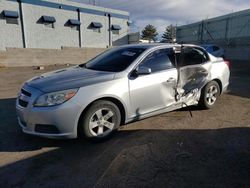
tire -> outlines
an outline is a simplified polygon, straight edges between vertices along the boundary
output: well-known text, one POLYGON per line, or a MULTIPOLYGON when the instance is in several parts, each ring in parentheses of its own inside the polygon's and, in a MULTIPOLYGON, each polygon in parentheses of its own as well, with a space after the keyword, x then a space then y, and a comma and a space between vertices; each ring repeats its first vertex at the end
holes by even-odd
POLYGON ((119 128, 121 121, 121 114, 119 108, 113 103, 109 101, 101 100, 94 102, 87 110, 83 116, 80 125, 79 124, 80 128, 79 130, 80 132, 80 136, 84 136, 85 138, 98 141, 99 140, 103 140, 109 137, 113 134, 113 132, 119 128))
POLYGON ((215 103, 220 95, 220 88, 217 82, 215 81, 211 81, 203 88, 201 92, 201 96, 199 102, 200 107, 203 109, 209 109, 213 107, 214 107, 215 103))

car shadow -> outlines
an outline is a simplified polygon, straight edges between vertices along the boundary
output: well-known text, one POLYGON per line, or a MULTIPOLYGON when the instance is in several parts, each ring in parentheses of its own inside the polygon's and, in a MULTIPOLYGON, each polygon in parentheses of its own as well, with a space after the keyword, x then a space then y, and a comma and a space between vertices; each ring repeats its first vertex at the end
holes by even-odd
MULTIPOLYGON (((0 135, 1 139, 0 146, 0 152, 12 152, 33 151, 38 150, 45 147, 60 147, 70 145, 74 143, 78 143, 78 140, 81 144, 83 140, 69 139, 71 140, 55 139, 49 139, 30 135, 24 134, 18 124, 16 116, 15 104, 16 98, 10 98, 8 99, 0 99, 0 117, 1 121, 0 128, 0 135)), ((189 106, 176 111, 194 111, 201 110, 198 106, 189 106)), ((136 110, 137 115, 134 121, 139 121, 140 117, 139 109, 136 110)), ((122 126, 126 128, 126 125, 122 126)))
POLYGON ((60 141, 41 139, 20 140, 22 145, 33 145, 32 148, 50 149, 41 153, 13 162, 4 166, 0 167, 0 187, 35 187, 39 186, 48 187, 166 187, 170 186, 179 187, 215 187, 245 187, 249 186, 250 154, 250 148, 249 144, 250 140, 250 128, 227 128, 229 129, 207 130, 142 130, 132 131, 124 130, 120 131, 111 139, 101 143, 92 143, 77 139, 60 141))
POLYGON ((103 142, 95 143, 80 139, 66 140, 55 140, 30 136, 23 134, 17 123, 15 111, 15 98, 0 99, 0 117, 1 121, 0 128, 0 187, 117 187, 212 187, 249 187, 250 183, 249 177, 250 165, 250 128, 231 128, 204 130, 153 130, 149 129, 133 130, 120 129, 113 137, 103 142))
POLYGON ((193 105, 191 106, 184 107, 182 108, 175 111, 201 111, 205 110, 203 109, 198 105, 193 105))

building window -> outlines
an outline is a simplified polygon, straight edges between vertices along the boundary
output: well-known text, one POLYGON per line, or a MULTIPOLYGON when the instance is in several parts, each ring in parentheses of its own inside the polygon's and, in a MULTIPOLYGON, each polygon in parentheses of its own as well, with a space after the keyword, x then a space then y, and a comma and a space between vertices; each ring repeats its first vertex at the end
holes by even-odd
POLYGON ((89 26, 88 28, 92 29, 94 33, 95 32, 101 33, 101 28, 103 27, 101 23, 99 22, 92 22, 89 26))
POLYGON ((6 23, 9 24, 17 24, 18 26, 18 19, 14 18, 6 18, 6 23))
POLYGON ((93 31, 96 32, 101 33, 101 28, 93 28, 93 31))
POLYGON ((75 25, 73 25, 69 27, 73 30, 79 31, 80 27, 75 25))
POLYGON ((18 24, 18 20, 19 16, 18 12, 14 11, 3 10, 5 11, 2 12, 2 14, 5 19, 7 24, 18 24))
POLYGON ((121 29, 122 28, 118 25, 112 25, 111 29, 113 34, 119 35, 120 32, 119 32, 121 29))
POLYGON ((112 33, 115 35, 119 35, 119 30, 112 30, 112 33))
POLYGON ((51 16, 42 16, 40 19, 42 23, 43 23, 45 27, 51 28, 55 28, 55 25, 54 24, 56 21, 55 17, 51 16))
POLYGON ((79 20, 75 19, 69 19, 65 25, 66 26, 70 27, 72 30, 77 30, 77 32, 80 28, 81 22, 79 20))
POLYGON ((46 23, 45 21, 44 26, 50 28, 54 28, 54 23, 46 23))

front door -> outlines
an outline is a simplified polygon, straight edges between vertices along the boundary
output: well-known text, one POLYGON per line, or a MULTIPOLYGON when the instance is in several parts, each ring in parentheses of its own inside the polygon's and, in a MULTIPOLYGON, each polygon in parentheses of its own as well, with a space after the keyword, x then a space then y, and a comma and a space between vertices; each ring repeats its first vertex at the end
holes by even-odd
POLYGON ((133 110, 134 116, 138 116, 142 115, 162 109, 166 108, 175 102, 175 89, 177 81, 177 70, 174 66, 173 58, 169 57, 174 55, 172 49, 158 49, 148 54, 146 58, 141 62, 139 66, 142 66, 151 69, 151 74, 145 75, 131 76, 129 80, 130 93, 131 105, 133 110))

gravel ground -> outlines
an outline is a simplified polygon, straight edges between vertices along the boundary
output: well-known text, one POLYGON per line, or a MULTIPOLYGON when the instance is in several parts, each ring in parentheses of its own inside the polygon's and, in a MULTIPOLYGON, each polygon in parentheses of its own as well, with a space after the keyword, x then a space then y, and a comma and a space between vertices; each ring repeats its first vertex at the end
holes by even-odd
POLYGON ((31 68, 0 68, 0 187, 122 187, 230 187, 250 187, 250 76, 249 71, 244 67, 233 67, 230 85, 229 93, 222 95, 214 109, 208 110, 200 110, 196 107, 191 108, 193 116, 192 118, 187 108, 153 117, 124 126, 115 134, 113 138, 102 143, 90 143, 80 139, 70 140, 54 140, 30 136, 23 134, 17 124, 15 113, 15 96, 24 81, 43 72, 60 68, 59 66, 51 66, 42 71, 31 68))

